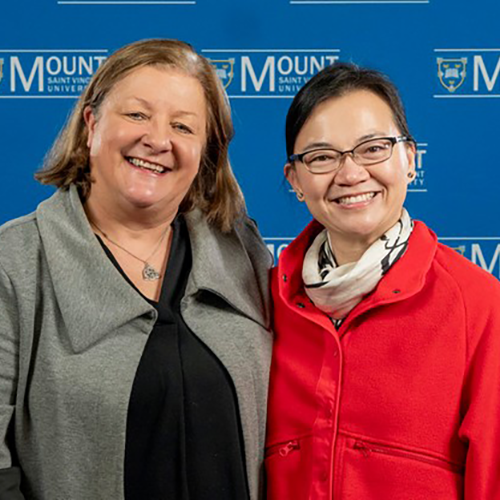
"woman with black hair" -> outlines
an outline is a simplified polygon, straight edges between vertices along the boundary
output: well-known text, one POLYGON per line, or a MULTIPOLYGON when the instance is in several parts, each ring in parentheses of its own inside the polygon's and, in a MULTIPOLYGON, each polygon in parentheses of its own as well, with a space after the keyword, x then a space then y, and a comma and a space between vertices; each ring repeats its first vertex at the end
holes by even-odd
POLYGON ((306 203, 314 219, 282 253, 272 281, 275 339, 270 386, 266 462, 269 500, 431 500, 491 500, 500 498, 500 284, 496 279, 439 242, 433 232, 422 222, 414 221, 404 207, 407 185, 415 178, 415 142, 408 129, 404 109, 394 85, 381 73, 349 64, 340 64, 326 68, 307 83, 295 98, 288 113, 286 132, 288 160, 284 171, 299 200, 306 203))

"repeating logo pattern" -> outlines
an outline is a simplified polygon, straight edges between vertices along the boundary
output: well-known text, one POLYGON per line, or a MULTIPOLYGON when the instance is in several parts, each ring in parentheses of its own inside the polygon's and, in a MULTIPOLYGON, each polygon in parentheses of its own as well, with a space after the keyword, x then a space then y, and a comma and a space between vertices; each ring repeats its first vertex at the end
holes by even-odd
POLYGON ((436 81, 437 85, 434 97, 438 98, 443 97, 451 98, 500 97, 500 49, 435 49, 437 66, 436 75, 436 81))
POLYGON ((202 51, 214 66, 227 91, 230 98, 292 98, 310 78, 327 66, 335 63, 339 58, 340 49, 248 49, 244 50, 228 49, 206 49, 202 51))
POLYGON ((78 97, 86 86, 97 69, 107 57, 107 50, 80 51, 72 50, 59 50, 55 51, 43 50, 18 50, 2 50, 1 74, 4 78, 0 79, 0 96, 4 98, 20 98, 24 97, 39 98, 57 97, 74 98, 78 97))
POLYGON ((218 76, 222 82, 226 91, 232 81, 234 76, 234 68, 235 58, 224 60, 218 60, 212 59, 210 60, 212 64, 215 68, 218 76))
POLYGON ((273 257, 275 265, 277 264, 279 257, 281 253, 288 245, 294 239, 290 237, 286 238, 276 237, 265 237, 264 240, 268 249, 271 253, 273 257))
POLYGON ((500 237, 466 237, 462 238, 448 237, 440 237, 439 240, 443 243, 455 250, 460 254, 496 277, 500 279, 500 237))
POLYGON ((459 59, 447 59, 439 57, 437 58, 438 70, 438 75, 442 85, 450 92, 454 92, 464 83, 466 75, 467 58, 463 57, 459 59))
MULTIPOLYGON (((440 242, 448 246, 486 271, 500 279, 500 237, 480 237, 476 238, 472 237, 457 238, 453 237, 439 237, 440 242)), ((268 237, 264 239, 267 247, 273 256, 275 265, 277 263, 281 253, 294 238, 268 237)))
POLYGON ((428 143, 419 142, 417 145, 416 164, 416 175, 412 182, 408 185, 408 192, 427 193, 426 169, 428 148, 428 143))

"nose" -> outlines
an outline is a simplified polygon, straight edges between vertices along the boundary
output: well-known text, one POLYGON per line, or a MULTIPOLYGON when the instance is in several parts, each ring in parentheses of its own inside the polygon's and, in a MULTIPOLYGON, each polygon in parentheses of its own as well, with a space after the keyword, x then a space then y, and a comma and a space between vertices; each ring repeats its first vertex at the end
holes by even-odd
POLYGON ((345 154, 341 160, 340 166, 335 175, 334 180, 336 184, 351 186, 365 181, 369 179, 370 175, 366 168, 357 164, 354 160, 352 154, 345 154))
POLYGON ((155 154, 166 152, 172 150, 172 137, 170 128, 168 125, 164 124, 157 120, 151 120, 147 130, 142 139, 143 143, 155 154))

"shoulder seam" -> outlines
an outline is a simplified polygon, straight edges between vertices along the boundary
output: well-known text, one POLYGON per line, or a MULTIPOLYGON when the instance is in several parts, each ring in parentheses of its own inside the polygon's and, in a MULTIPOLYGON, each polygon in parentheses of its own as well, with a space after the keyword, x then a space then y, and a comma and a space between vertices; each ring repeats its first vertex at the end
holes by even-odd
POLYGON ((7 222, 0 227, 0 235, 12 229, 28 224, 33 223, 36 219, 36 213, 32 213, 21 217, 7 222))

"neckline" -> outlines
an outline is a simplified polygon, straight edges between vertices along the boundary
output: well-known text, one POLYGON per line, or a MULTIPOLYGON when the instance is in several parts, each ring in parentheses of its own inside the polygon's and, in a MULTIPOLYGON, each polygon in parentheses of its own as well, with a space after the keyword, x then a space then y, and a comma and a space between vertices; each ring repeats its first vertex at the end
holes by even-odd
POLYGON ((110 249, 106 244, 101 236, 94 232, 94 234, 109 259, 125 280, 141 297, 158 310, 160 305, 170 298, 165 296, 165 277, 171 275, 172 268, 179 259, 183 258, 183 255, 179 255, 181 234, 181 226, 184 222, 182 214, 178 214, 171 223, 172 233, 172 238, 170 252, 164 274, 161 278, 161 287, 158 301, 151 299, 143 294, 124 271, 110 249))

